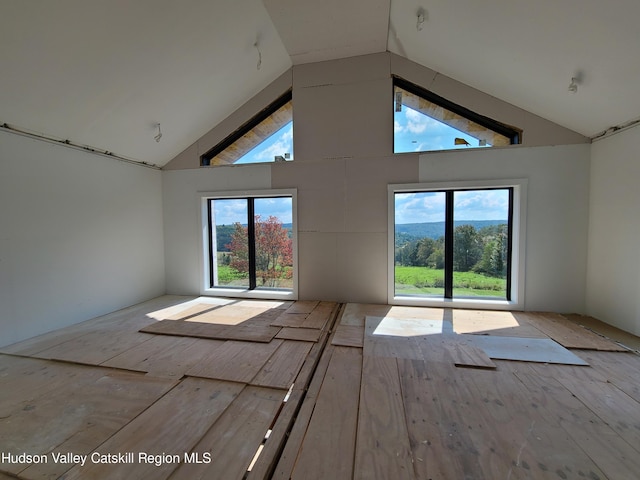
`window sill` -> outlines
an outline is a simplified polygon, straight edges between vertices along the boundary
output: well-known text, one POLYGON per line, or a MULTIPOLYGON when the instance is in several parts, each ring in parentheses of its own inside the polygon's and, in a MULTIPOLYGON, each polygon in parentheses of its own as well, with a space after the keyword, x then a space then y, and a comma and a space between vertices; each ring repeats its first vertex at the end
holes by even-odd
POLYGON ((516 301, 512 301, 496 299, 459 298, 455 299, 421 297, 403 296, 394 296, 392 302, 395 305, 418 306, 428 307, 445 308, 479 309, 492 310, 522 310, 522 305, 516 301))
POLYGON ((214 288, 206 288, 200 293, 203 295, 220 297, 243 298, 265 299, 282 300, 297 300, 297 297, 293 291, 289 291, 273 289, 256 289, 252 290, 241 288, 234 288, 216 287, 214 288))

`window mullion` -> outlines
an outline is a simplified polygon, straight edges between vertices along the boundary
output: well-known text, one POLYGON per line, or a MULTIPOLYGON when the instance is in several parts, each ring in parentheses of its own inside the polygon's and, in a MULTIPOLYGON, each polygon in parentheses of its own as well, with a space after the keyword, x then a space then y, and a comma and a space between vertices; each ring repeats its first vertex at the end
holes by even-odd
POLYGON ((256 288, 256 255, 255 220, 254 197, 247 198, 248 204, 248 224, 247 222, 248 230, 248 252, 249 274, 249 290, 252 290, 256 288))
POLYGON ((454 214, 453 210, 454 206, 454 191, 446 191, 445 194, 445 247, 444 284, 444 298, 453 298, 453 255, 454 233, 454 214))

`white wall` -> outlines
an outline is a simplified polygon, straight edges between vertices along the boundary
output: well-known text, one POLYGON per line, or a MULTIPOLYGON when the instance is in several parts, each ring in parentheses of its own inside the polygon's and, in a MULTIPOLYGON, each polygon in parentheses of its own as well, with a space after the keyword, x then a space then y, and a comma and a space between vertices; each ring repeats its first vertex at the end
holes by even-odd
POLYGON ((166 293, 190 295, 198 294, 201 290, 201 220, 200 197, 197 192, 216 192, 271 188, 270 165, 244 165, 219 168, 205 168, 198 170, 172 170, 163 172, 163 199, 166 271, 166 293))
POLYGON ((590 315, 640 336, 640 189, 638 183, 640 176, 640 125, 636 127, 594 142, 591 153, 591 177, 587 291, 587 311, 590 315))
POLYGON ((575 313, 583 313, 585 308, 585 284, 586 272, 589 192, 589 144, 550 147, 523 147, 425 154, 420 158, 420 182, 441 182, 461 180, 482 180, 524 178, 528 179, 525 272, 525 309, 575 313))
POLYGON ((299 298, 374 303, 387 303, 387 184, 418 183, 421 171, 425 181, 528 177, 531 197, 528 245, 526 307, 532 309, 583 312, 586 250, 589 152, 586 138, 439 75, 438 88, 465 93, 460 99, 454 96, 450 100, 464 102, 479 98, 479 112, 503 121, 525 122, 524 138, 536 144, 562 141, 575 146, 535 148, 518 147, 454 152, 421 156, 414 154, 393 155, 392 73, 405 74, 413 81, 428 86, 435 72, 389 54, 378 54, 293 67, 292 75, 287 74, 248 102, 233 119, 217 127, 172 161, 163 173, 166 247, 167 293, 196 294, 200 289, 198 257, 198 190, 238 190, 254 188, 297 188, 298 196, 299 298), (267 165, 198 168, 200 155, 219 141, 288 88, 293 87, 294 119, 294 161, 267 165))
POLYGON ((164 293, 164 265, 161 172, 72 149, 0 131, 0 346, 116 310, 154 297, 164 293))

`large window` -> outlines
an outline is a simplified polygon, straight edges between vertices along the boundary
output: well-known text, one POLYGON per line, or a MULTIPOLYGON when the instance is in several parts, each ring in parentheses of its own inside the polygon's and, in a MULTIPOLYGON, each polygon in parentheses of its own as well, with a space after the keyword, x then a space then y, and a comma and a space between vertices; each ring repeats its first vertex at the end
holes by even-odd
POLYGON ((423 301, 485 304, 489 303, 513 306, 522 301, 521 252, 524 239, 522 217, 523 182, 512 182, 459 184, 455 186, 438 185, 390 186, 390 245, 390 297, 402 303, 419 303, 423 301))
POLYGON ((520 143, 521 131, 474 112, 407 81, 394 77, 394 153, 400 153, 481 147, 503 146, 520 143))
POLYGON ((295 190, 213 195, 202 196, 203 218, 203 273, 204 293, 233 296, 245 296, 265 298, 295 298, 297 293, 295 206, 295 190))
POLYGON ((292 96, 291 91, 288 91, 207 152, 201 158, 201 166, 212 166, 253 163, 261 163, 293 160, 293 119, 292 96))

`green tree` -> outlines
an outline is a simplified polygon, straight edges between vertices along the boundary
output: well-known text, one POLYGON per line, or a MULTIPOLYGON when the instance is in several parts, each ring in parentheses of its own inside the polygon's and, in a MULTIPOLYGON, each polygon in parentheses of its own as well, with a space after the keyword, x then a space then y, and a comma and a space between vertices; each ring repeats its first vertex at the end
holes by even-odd
POLYGON ((471 270, 478 262, 481 258, 483 253, 480 239, 474 226, 470 225, 460 225, 454 229, 454 257, 453 259, 455 271, 465 272, 471 270))

